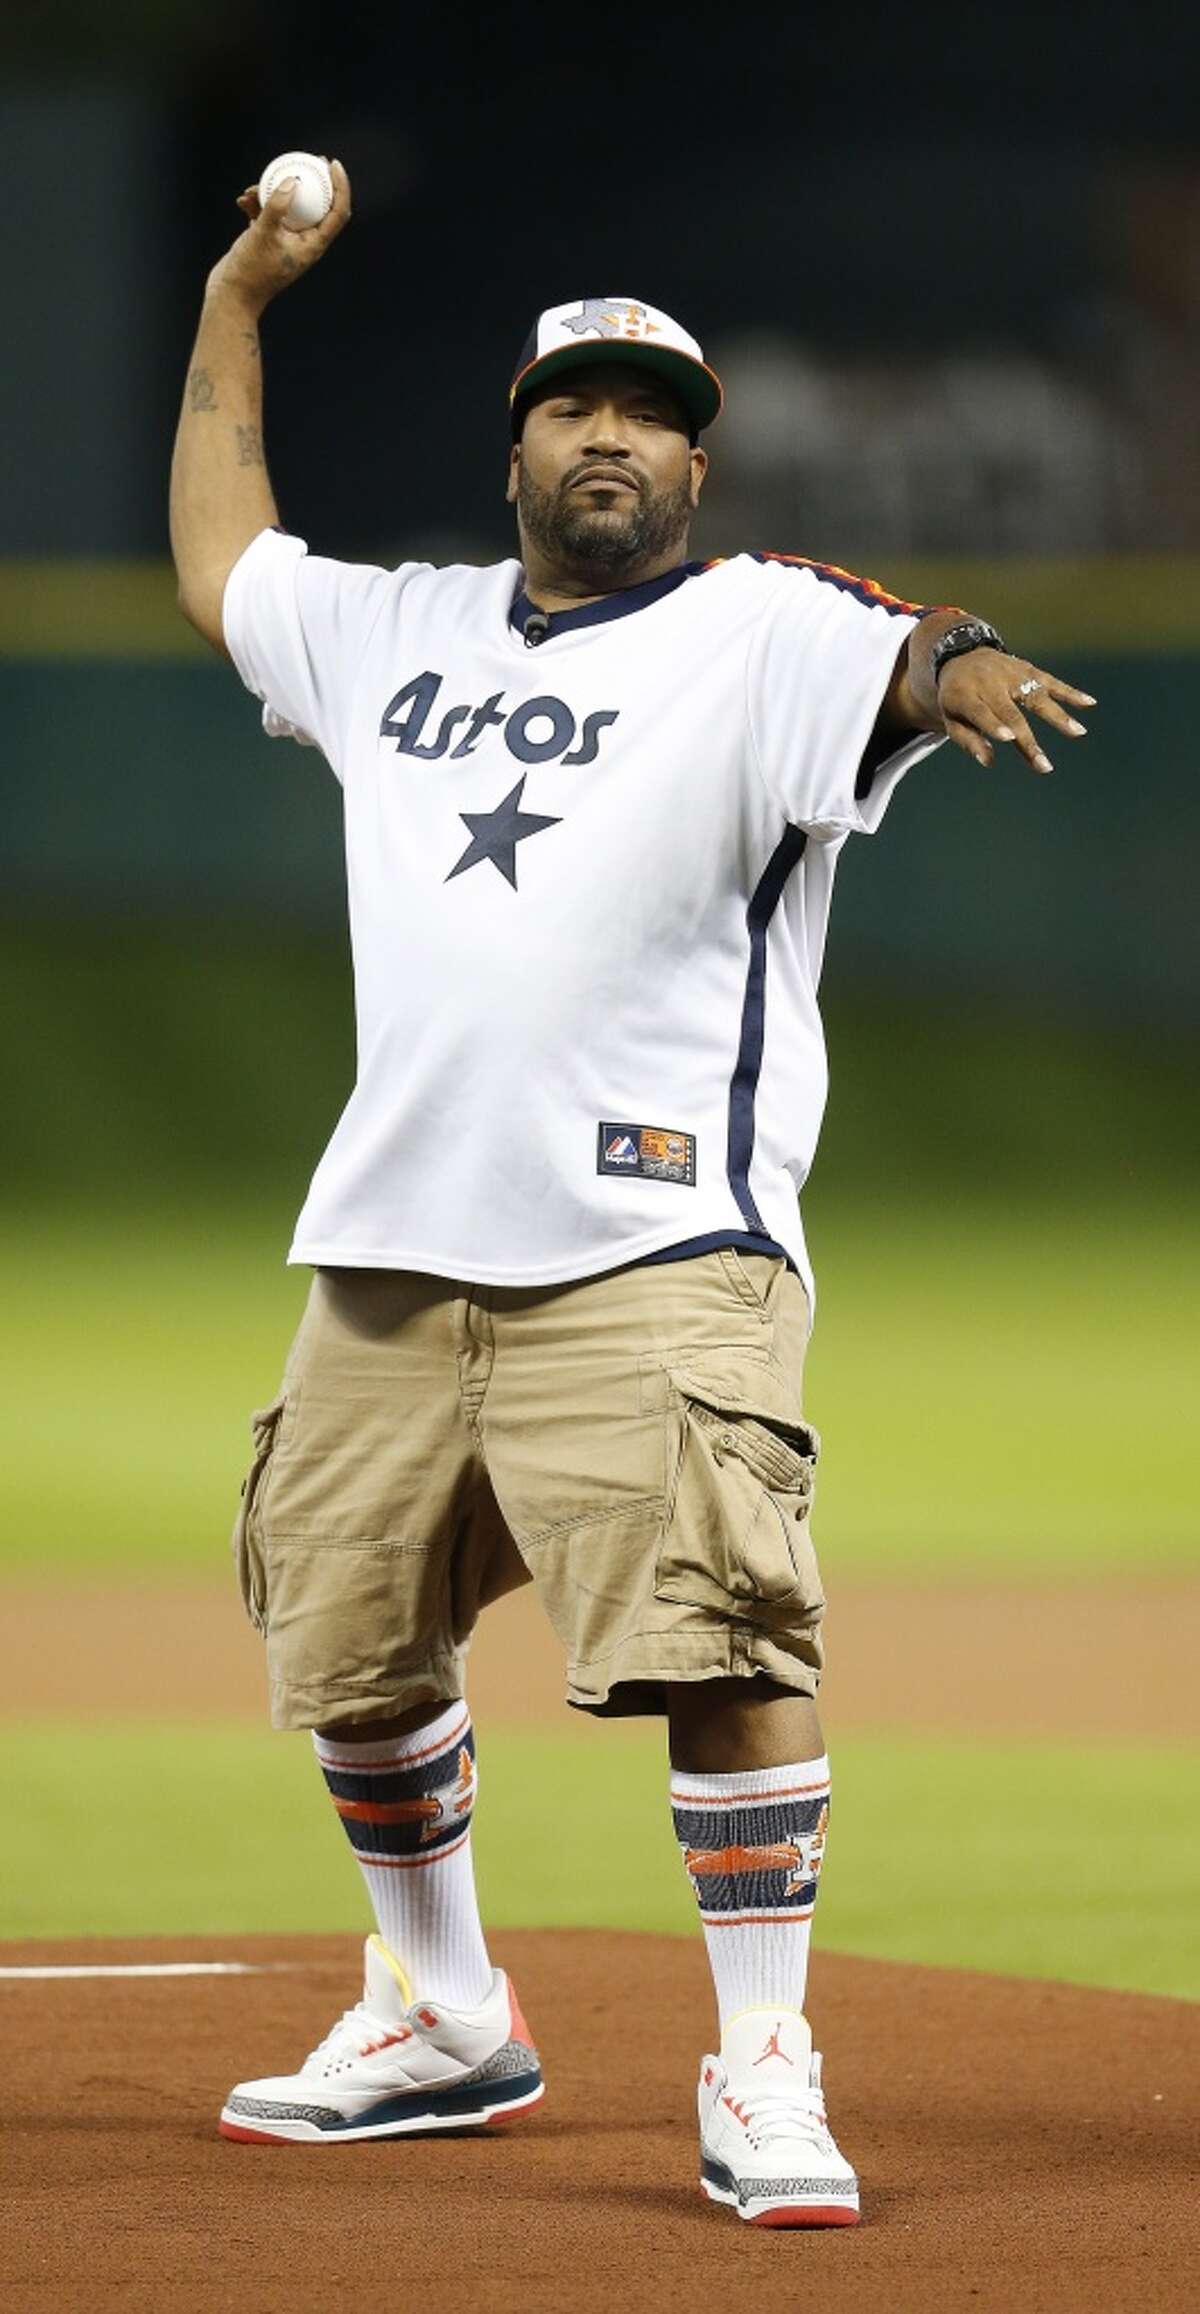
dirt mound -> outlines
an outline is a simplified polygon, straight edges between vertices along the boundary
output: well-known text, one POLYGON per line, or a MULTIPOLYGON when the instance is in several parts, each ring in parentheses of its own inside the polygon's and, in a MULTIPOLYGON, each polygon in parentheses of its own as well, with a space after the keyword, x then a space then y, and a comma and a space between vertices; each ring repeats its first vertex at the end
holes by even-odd
POLYGON ((556 2314, 605 2307, 617 2314, 760 2314, 764 2305, 810 2305, 825 2314, 1077 2314, 1193 2308, 1200 2219, 1194 2188, 1200 2009, 1167 2001, 817 1955, 811 1997, 837 2135, 863 2177, 864 2223, 832 2234, 759 2233, 699 2196, 694 2115, 695 2060, 708 2042, 712 1997, 699 1943, 589 1932, 523 1932, 497 1937, 494 1956, 513 1973, 544 2059, 549 2094, 534 2116, 502 2133, 311 2149, 239 2147, 218 2138, 213 2119, 231 2080, 296 2063, 358 1991, 359 1947, 348 1938, 16 1945, 0 1948, 2 1966, 230 1959, 287 1966, 264 1976, 0 1979, 6 2121, 0 2278, 6 2314, 122 2308, 124 2314, 316 2314, 387 2305, 401 2314, 556 2314))

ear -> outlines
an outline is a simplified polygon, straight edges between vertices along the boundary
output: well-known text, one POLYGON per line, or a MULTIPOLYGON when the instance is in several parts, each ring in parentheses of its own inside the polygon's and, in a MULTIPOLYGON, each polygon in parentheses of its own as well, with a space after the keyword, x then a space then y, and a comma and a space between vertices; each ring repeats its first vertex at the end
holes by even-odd
POLYGON ((506 490, 506 503, 515 504, 518 492, 520 457, 520 442, 513 444, 511 449, 506 490))
POLYGON ((709 463, 707 453, 699 447, 694 447, 690 454, 690 490, 692 507, 698 507, 701 491, 709 463))

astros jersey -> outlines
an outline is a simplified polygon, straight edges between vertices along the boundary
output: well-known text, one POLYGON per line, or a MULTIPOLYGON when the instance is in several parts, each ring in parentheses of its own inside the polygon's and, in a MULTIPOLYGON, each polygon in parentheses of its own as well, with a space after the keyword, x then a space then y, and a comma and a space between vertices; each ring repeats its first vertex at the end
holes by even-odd
POLYGON ((475 1282, 541 1286, 718 1243, 782 1249, 814 1295, 797 1199, 816 1145, 827 1085, 817 988, 837 854, 850 831, 875 829, 901 773, 940 742, 920 733, 874 764, 868 742, 902 642, 920 611, 845 573, 783 557, 745 555, 677 571, 551 618, 543 641, 529 647, 520 565, 373 568, 309 556, 303 540, 266 529, 233 567, 224 596, 224 635, 243 682, 266 704, 268 727, 290 726, 319 745, 342 784, 357 1019, 358 1081, 313 1179, 290 1252, 293 1262, 413 1269, 475 1282))

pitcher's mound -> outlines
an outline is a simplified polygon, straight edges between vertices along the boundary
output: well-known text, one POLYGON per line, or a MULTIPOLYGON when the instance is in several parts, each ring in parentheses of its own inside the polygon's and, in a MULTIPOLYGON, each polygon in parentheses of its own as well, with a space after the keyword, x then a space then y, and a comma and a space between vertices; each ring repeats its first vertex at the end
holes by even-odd
POLYGON ((1200 2219, 1194 2172, 1200 2009, 1182 2003, 817 1955, 808 2005, 825 2058, 831 2125, 862 2176, 863 2223, 827 2234, 754 2230, 699 2195, 694 2104, 697 2058, 710 2043, 711 1994, 701 1945, 634 1934, 523 1932, 496 1936, 493 1957, 511 1970, 544 2060, 548 2096, 529 2120, 492 2135, 299 2148, 238 2147, 216 2135, 216 2113, 233 2079, 292 2069, 359 1991, 360 1945, 349 1937, 13 1945, 0 1950, 3 1967, 229 1960, 276 1965, 261 1975, 0 1978, 4 2068, 4 2304, 10 2314, 122 2307, 123 2314, 328 2314, 386 2307, 398 2314, 743 2314, 792 2305, 830 2314, 1061 2314, 1194 2308, 1200 2219))

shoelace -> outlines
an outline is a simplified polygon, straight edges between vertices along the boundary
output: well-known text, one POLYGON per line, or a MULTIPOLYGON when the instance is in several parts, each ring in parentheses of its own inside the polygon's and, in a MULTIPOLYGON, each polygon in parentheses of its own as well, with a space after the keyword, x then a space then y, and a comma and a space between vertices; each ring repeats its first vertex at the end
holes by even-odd
POLYGON ((377 2039, 394 2029, 372 2014, 361 1999, 352 2008, 348 2008, 304 2061, 306 2066, 335 2055, 358 2055, 366 2041, 377 2039))
POLYGON ((752 2144, 756 2145, 783 2138, 799 2138, 807 2140, 822 2150, 827 2150, 830 2144, 822 2093, 818 2090, 757 2090, 738 2097, 736 2102, 746 2119, 747 2134, 752 2144))

